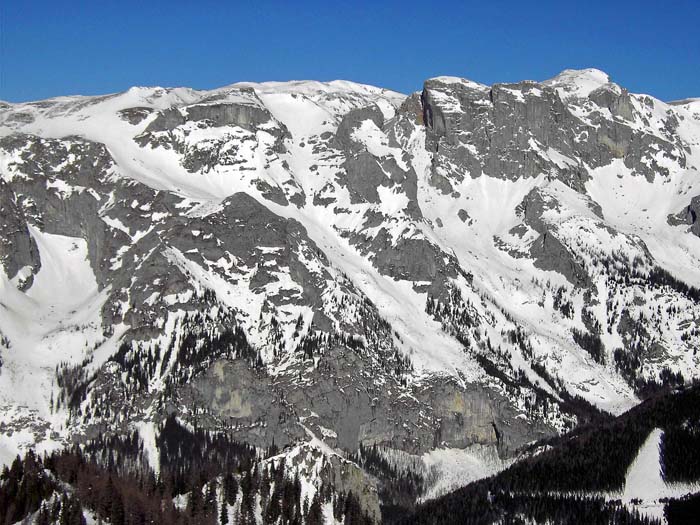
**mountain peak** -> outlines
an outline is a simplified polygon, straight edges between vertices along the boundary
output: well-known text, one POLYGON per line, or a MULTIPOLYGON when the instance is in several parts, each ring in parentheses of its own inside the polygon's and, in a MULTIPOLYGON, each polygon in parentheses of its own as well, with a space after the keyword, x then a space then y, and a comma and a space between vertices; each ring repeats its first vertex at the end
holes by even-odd
POLYGON ((382 94, 386 96, 405 97, 403 94, 379 87, 347 80, 338 79, 330 81, 306 80, 275 81, 253 82, 239 82, 213 90, 215 91, 247 87, 252 88, 258 92, 269 94, 281 93, 305 95, 313 95, 323 93, 328 94, 337 93, 339 94, 346 93, 372 95, 377 95, 382 94))
POLYGON ((440 76, 436 77, 432 77, 425 82, 433 81, 438 82, 445 84, 459 84, 467 87, 472 89, 481 90, 488 90, 489 86, 465 78, 450 76, 440 76))
POLYGON ((603 71, 595 68, 589 68, 585 69, 566 69, 554 77, 543 82, 542 84, 563 90, 567 98, 585 98, 593 91, 601 87, 608 85, 616 85, 611 82, 609 75, 603 71))

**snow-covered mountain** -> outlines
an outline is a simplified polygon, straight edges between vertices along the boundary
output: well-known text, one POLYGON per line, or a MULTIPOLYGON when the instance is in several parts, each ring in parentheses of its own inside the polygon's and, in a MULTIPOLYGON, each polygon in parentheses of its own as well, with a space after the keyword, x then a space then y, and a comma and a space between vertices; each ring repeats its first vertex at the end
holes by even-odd
POLYGON ((387 453, 432 465, 436 449, 471 451, 486 475, 530 441, 562 433, 602 411, 620 415, 656 388, 700 376, 700 100, 692 99, 668 104, 647 95, 631 94, 599 70, 566 71, 547 81, 486 86, 454 77, 435 77, 410 96, 350 82, 241 83, 210 91, 138 87, 119 94, 0 105, 0 463, 31 446, 48 451, 101 435, 138 429, 155 450, 155 435, 167 416, 260 447, 292 447, 313 441, 348 454, 375 444, 387 453))

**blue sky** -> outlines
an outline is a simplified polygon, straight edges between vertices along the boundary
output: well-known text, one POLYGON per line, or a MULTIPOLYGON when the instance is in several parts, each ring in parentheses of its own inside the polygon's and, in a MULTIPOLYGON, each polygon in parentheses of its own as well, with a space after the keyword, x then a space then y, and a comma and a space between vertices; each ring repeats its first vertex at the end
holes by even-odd
POLYGON ((409 92, 419 90, 424 79, 439 75, 461 76, 484 83, 546 79, 566 68, 596 67, 607 71, 615 81, 634 92, 645 92, 666 100, 700 96, 700 1, 657 2, 597 1, 571 3, 538 1, 502 2, 359 1, 215 2, 132 2, 128 0, 109 2, 0 0, 0 100, 21 101, 71 94, 99 94, 124 90, 133 85, 187 86, 204 89, 241 81, 342 78, 409 92))

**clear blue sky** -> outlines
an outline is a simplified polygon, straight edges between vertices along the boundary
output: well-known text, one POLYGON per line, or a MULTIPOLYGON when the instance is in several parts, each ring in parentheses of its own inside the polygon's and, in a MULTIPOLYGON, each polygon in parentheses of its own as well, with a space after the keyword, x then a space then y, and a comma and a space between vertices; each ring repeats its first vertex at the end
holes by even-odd
POLYGON ((0 0, 0 100, 21 101, 71 94, 96 94, 120 91, 134 85, 188 86, 207 89, 243 80, 347 79, 409 92, 420 89, 424 79, 438 75, 462 76, 484 83, 549 78, 565 68, 597 67, 608 72, 616 81, 632 91, 648 93, 666 100, 700 95, 700 0, 668 2, 589 1, 565 2, 524 1, 514 2, 402 1, 348 2, 318 1, 242 2, 230 1, 170 2, 0 0))

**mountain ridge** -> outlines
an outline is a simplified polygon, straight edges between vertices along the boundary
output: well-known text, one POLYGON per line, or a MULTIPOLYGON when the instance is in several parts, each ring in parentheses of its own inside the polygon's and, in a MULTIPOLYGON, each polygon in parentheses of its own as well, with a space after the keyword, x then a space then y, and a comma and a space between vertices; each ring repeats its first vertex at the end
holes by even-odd
POLYGON ((604 72, 566 70, 549 81, 483 85, 453 77, 428 78, 422 91, 407 95, 351 82, 238 83, 211 90, 134 88, 118 94, 1 105, 0 115, 0 250, 2 302, 0 312, 0 403, 6 407, 3 462, 30 446, 51 450, 107 432, 124 433, 142 424, 158 427, 171 415, 260 448, 293 446, 313 437, 346 453, 374 445, 420 457, 438 448, 490 447, 505 461, 531 441, 559 434, 604 411, 617 415, 637 404, 651 390, 698 378, 700 243, 697 218, 700 193, 700 121, 687 102, 675 107, 615 85, 604 72))

